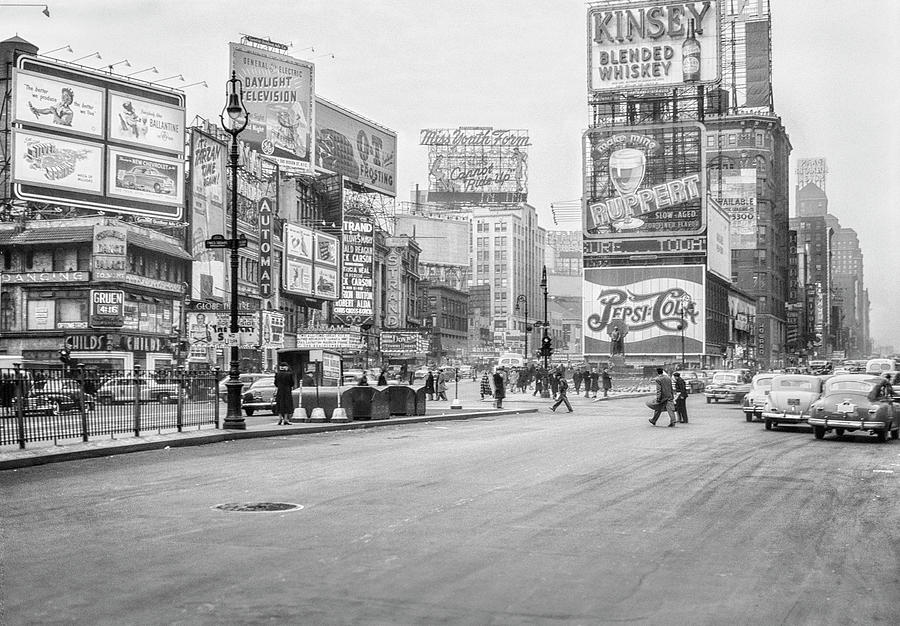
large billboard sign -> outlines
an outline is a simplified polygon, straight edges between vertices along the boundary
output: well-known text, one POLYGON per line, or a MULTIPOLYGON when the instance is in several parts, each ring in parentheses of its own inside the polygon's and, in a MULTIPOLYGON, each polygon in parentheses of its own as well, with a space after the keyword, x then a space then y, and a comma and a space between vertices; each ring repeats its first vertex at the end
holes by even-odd
POLYGON ((705 353, 705 269, 703 265, 691 266, 659 266, 586 269, 583 293, 584 337, 584 356, 605 357, 614 353, 637 356, 672 356, 681 354, 683 331, 685 355, 699 355, 705 353), (687 301, 693 302, 693 307, 686 306, 687 301))
POLYGON ((584 157, 583 222, 585 242, 650 237, 654 239, 702 234, 705 227, 705 157, 704 126, 694 122, 677 123, 615 128, 593 128, 584 133, 584 157))
POLYGON ((344 213, 342 229, 342 246, 341 297, 332 308, 332 316, 334 320, 346 325, 363 325, 371 323, 375 315, 374 254, 374 243, 375 227, 373 222, 366 216, 353 212, 344 213))
POLYGON ((822 158, 797 159, 797 189, 802 188, 810 183, 817 185, 820 189, 824 190, 828 171, 826 159, 822 158))
POLYGON ((282 263, 282 289, 293 294, 325 300, 338 300, 338 256, 340 248, 337 237, 289 223, 285 223, 283 231, 284 253, 282 263))
POLYGON ((428 197, 429 201, 479 204, 484 203, 518 203, 527 201, 528 165, 528 148, 531 144, 527 130, 495 129, 491 127, 463 127, 455 129, 420 129, 420 145, 428 146, 429 188, 428 197))
POLYGON ((397 133, 347 110, 317 96, 315 117, 316 131, 316 167, 343 175, 346 179, 371 190, 396 197, 397 155, 397 133))
POLYGON ((206 249, 204 242, 214 234, 225 234, 226 145, 197 130, 193 130, 191 140, 191 250, 194 261, 192 265, 191 297, 195 300, 223 300, 225 293, 225 251, 217 249, 206 249))
POLYGON ((244 104, 249 114, 248 127, 241 133, 241 141, 248 144, 250 148, 278 164, 283 171, 294 173, 313 173, 315 149, 314 64, 285 55, 242 44, 231 42, 230 47, 230 68, 242 83, 244 104))
POLYGON ((59 64, 46 58, 20 56, 13 71, 12 166, 13 191, 17 198, 179 222, 184 215, 184 182, 182 158, 184 150, 184 95, 95 71, 59 64))
POLYGON ((730 219, 730 241, 731 249, 757 249, 758 208, 757 203, 757 172, 755 168, 729 171, 723 170, 710 170, 710 195, 728 215, 730 219))
POLYGON ((720 77, 720 3, 714 0, 698 1, 657 0, 644 2, 624 1, 591 5, 588 10, 588 81, 590 93, 617 92, 639 89, 715 83, 720 77))

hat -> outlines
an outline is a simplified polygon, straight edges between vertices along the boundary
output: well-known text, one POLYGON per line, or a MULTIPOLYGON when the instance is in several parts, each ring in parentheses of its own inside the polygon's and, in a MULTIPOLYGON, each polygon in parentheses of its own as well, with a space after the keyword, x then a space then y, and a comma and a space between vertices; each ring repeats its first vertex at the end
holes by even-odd
POLYGON ((673 375, 676 377, 680 377, 680 373, 676 371, 673 375))
POLYGON ((122 105, 125 110, 130 113, 134 113, 132 103, 129 101, 127 101, 122 105))

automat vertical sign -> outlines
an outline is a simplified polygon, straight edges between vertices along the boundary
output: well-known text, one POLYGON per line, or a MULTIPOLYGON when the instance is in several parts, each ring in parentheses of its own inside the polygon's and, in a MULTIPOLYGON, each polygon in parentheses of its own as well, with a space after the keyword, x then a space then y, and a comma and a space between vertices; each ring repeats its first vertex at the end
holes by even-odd
POLYGON ((342 230, 343 238, 342 249, 341 298, 335 302, 333 309, 333 317, 344 324, 364 325, 371 323, 374 317, 374 288, 373 273, 374 251, 374 225, 364 217, 344 214, 342 230))
POLYGON ((268 298, 272 296, 272 238, 273 216, 273 198, 263 197, 259 203, 259 261, 260 265, 259 276, 259 293, 261 298, 268 298))

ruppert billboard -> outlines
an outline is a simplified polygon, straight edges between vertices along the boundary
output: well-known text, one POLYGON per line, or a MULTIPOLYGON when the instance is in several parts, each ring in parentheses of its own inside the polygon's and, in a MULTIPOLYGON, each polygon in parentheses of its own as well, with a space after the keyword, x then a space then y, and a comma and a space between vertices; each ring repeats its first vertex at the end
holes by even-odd
POLYGON ((695 1, 658 0, 647 2, 622 1, 591 5, 588 10, 588 84, 590 93, 619 92, 637 89, 713 83, 720 79, 721 19, 719 2, 715 0, 695 1))
POLYGON ((583 297, 584 355, 588 357, 602 357, 610 355, 616 332, 620 338, 623 354, 630 356, 672 356, 682 354, 682 320, 684 324, 684 351, 686 355, 705 354, 705 269, 703 265, 691 266, 657 266, 585 269, 583 297), (694 303, 693 310, 685 306, 685 295, 694 303))

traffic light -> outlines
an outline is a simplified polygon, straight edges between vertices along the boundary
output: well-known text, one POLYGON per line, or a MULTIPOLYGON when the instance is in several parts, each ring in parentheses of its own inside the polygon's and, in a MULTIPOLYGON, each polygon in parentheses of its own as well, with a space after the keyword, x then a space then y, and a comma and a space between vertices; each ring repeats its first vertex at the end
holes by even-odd
POLYGON ((59 359, 63 364, 68 365, 71 359, 70 352, 69 348, 63 348, 59 350, 59 359))
POLYGON ((552 339, 548 336, 544 336, 541 341, 540 356, 550 357, 552 354, 552 339))

